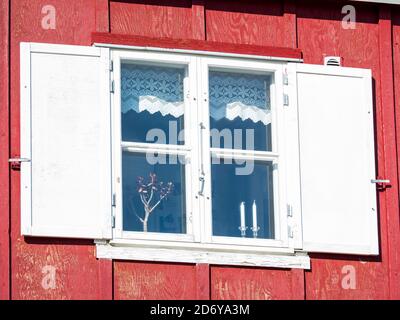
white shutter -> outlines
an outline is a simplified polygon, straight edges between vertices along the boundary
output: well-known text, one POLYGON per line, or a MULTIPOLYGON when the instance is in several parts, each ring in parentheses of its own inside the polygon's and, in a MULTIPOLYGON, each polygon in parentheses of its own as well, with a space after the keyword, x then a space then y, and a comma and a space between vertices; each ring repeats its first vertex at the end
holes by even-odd
POLYGON ((303 250, 311 252, 320 252, 375 255, 379 253, 377 220, 376 185, 370 182, 375 177, 374 137, 371 70, 326 66, 299 64, 289 64, 291 86, 294 85, 291 98, 291 107, 295 108, 297 102, 299 122, 300 173, 303 241, 303 250))
POLYGON ((39 236, 107 239, 111 237, 111 170, 109 49, 90 47, 28 43, 21 43, 21 157, 31 161, 21 163, 21 230, 23 235, 39 236))

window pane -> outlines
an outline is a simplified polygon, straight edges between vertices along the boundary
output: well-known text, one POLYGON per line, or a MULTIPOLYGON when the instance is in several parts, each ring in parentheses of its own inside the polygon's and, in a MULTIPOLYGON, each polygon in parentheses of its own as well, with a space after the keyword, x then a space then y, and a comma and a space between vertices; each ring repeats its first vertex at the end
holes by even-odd
POLYGON ((175 158, 166 158, 166 162, 175 164, 162 164, 164 163, 151 164, 154 158, 148 161, 145 154, 123 152, 122 159, 123 206, 123 229, 127 231, 146 231, 146 212, 149 212, 147 223, 147 232, 176 233, 186 233, 185 200, 185 178, 184 165, 180 164, 175 158), (154 174, 153 178, 149 176, 154 174))
POLYGON ((262 75, 215 71, 210 70, 209 75, 210 116, 211 138, 211 146, 215 148, 222 148, 254 150, 271 151, 271 125, 270 86, 272 79, 272 75, 262 75))
POLYGON ((250 238, 254 237, 268 239, 274 239, 274 215, 273 192, 273 166, 272 162, 260 162, 248 161, 245 163, 237 163, 241 160, 221 159, 212 158, 212 205, 213 235, 217 236, 242 237, 241 230, 244 236, 250 238), (253 226, 258 233, 253 233, 253 226))
POLYGON ((183 128, 184 96, 183 80, 185 75, 185 68, 178 68, 122 63, 121 68, 121 98, 122 140, 136 142, 153 142, 165 144, 183 144, 183 133, 180 138, 178 136, 183 128))

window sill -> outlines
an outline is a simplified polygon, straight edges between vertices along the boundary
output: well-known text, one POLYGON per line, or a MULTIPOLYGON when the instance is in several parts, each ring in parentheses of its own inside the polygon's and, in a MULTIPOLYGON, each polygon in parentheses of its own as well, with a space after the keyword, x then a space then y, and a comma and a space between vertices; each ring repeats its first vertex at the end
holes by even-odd
POLYGON ((306 269, 310 269, 310 259, 307 254, 300 252, 267 252, 265 248, 264 251, 244 249, 240 250, 230 250, 215 246, 192 247, 188 246, 179 248, 165 245, 156 247, 140 242, 141 243, 114 241, 109 242, 99 241, 95 241, 96 245, 96 257, 99 258, 125 260, 150 261, 154 262, 195 263, 203 263, 221 265, 253 266, 258 267, 291 268, 306 269))

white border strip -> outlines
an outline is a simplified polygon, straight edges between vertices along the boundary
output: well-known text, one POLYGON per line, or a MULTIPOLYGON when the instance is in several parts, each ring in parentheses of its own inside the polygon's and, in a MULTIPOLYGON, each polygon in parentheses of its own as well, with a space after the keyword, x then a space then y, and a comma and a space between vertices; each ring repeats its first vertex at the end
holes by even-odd
POLYGON ((141 46, 121 45, 102 43, 94 43, 93 46, 98 47, 104 47, 113 49, 136 50, 158 52, 167 52, 188 54, 206 56, 231 57, 235 58, 252 59, 265 60, 272 61, 295 62, 303 62, 303 59, 290 58, 267 56, 247 54, 241 54, 220 52, 197 50, 181 49, 167 48, 155 47, 141 46))
POLYGON ((374 3, 391 4, 399 5, 400 4, 400 0, 352 0, 350 1, 357 2, 363 2, 374 3))
POLYGON ((96 243, 96 257, 100 258, 122 260, 134 260, 141 261, 164 262, 191 263, 203 263, 221 265, 232 265, 249 266, 268 267, 283 268, 310 269, 310 260, 309 256, 303 253, 299 253, 292 255, 287 254, 283 255, 263 253, 254 253, 226 252, 206 250, 192 249, 152 248, 140 246, 114 246, 107 243, 96 243))

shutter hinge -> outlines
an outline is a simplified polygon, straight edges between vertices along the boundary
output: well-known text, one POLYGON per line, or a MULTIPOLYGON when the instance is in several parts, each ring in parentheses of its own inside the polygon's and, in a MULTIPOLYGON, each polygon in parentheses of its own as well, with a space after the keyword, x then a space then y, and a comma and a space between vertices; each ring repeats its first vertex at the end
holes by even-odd
POLYGON ((284 73, 283 76, 283 83, 284 85, 288 85, 289 83, 288 77, 287 73, 284 73))
POLYGON ((292 229, 292 227, 288 226, 288 237, 290 238, 294 238, 294 233, 292 229))
POLYGON ((289 204, 287 204, 287 216, 289 217, 293 217, 293 209, 291 205, 289 204))
POLYGON ((113 93, 114 93, 115 85, 115 84, 114 80, 111 80, 110 83, 110 92, 113 93))
MULTIPOLYGON (((112 207, 116 207, 116 195, 114 192, 112 195, 112 204, 111 202, 112 207)), ((111 219, 111 227, 114 228, 115 226, 115 215, 113 211, 111 219)))
POLYGON ((115 228, 115 216, 116 215, 112 214, 112 218, 111 225, 112 228, 115 228))
POLYGON ((289 106, 289 98, 288 94, 283 94, 283 102, 284 106, 289 106))
POLYGON ((113 71, 113 60, 111 60, 110 63, 110 71, 113 71))

